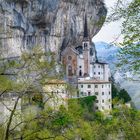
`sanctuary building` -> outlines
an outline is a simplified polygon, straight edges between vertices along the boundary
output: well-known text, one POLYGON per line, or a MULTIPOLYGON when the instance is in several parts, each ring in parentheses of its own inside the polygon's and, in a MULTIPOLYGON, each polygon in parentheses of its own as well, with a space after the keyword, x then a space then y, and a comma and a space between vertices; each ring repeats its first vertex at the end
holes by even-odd
POLYGON ((66 75, 66 80, 71 84, 75 86, 78 90, 77 95, 73 95, 72 99, 73 98, 80 98, 88 96, 95 96, 97 97, 94 106, 95 110, 105 111, 106 110, 111 110, 112 106, 111 84, 109 80, 110 75, 110 71, 109 67, 107 63, 98 61, 97 54, 94 44, 91 41, 88 34, 87 18, 85 15, 84 33, 82 43, 81 42, 82 45, 74 47, 70 46, 66 47, 61 53, 61 59, 63 66, 64 64, 66 75))

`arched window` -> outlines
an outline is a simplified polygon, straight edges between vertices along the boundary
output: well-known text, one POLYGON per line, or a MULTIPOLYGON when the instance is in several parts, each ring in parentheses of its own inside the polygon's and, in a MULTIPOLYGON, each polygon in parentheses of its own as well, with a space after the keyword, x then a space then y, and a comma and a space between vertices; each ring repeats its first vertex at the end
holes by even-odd
POLYGON ((70 56, 68 56, 68 60, 72 60, 72 57, 70 56))
POLYGON ((80 69, 79 74, 80 78, 82 75, 82 71, 80 69))
POLYGON ((87 43, 84 43, 84 49, 88 48, 87 47, 87 43))
POLYGON ((72 76, 72 66, 68 66, 68 76, 72 76))

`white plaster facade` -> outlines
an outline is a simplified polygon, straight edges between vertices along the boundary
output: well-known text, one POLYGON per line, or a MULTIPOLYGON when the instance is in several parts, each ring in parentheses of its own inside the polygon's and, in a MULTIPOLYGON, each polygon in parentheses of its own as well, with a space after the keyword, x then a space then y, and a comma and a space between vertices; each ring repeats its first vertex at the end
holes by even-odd
POLYGON ((107 81, 109 81, 110 74, 110 70, 107 63, 95 62, 97 63, 93 63, 91 67, 91 73, 95 79, 107 81))
POLYGON ((78 82, 78 86, 79 92, 77 93, 77 97, 93 96, 97 96, 96 97, 95 105, 94 106, 95 110, 105 111, 106 110, 111 110, 112 108, 112 101, 111 88, 111 84, 110 82, 100 81, 102 80, 96 81, 98 80, 93 80, 89 79, 91 80, 79 80, 78 82))
POLYGON ((46 85, 45 85, 43 89, 44 89, 43 103, 44 102, 46 102, 45 107, 51 106, 52 107, 54 108, 52 109, 57 109, 62 105, 67 106, 68 94, 67 89, 67 85, 65 81, 60 81, 62 80, 53 79, 55 80, 48 81, 46 85))

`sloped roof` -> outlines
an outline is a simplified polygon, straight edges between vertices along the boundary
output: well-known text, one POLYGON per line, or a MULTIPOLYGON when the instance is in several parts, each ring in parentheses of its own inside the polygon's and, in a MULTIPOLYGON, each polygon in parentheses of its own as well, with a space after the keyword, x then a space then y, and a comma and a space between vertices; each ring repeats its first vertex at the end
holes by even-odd
POLYGON ((65 84, 67 83, 63 80, 57 79, 51 79, 53 80, 46 81, 46 85, 49 84, 65 84))
POLYGON ((98 84, 111 83, 110 81, 99 80, 95 79, 91 79, 89 80, 82 80, 80 81, 79 79, 78 84, 98 84))
POLYGON ((61 53, 62 56, 66 50, 69 49, 76 54, 79 54, 77 50, 74 48, 70 47, 66 47, 61 53))

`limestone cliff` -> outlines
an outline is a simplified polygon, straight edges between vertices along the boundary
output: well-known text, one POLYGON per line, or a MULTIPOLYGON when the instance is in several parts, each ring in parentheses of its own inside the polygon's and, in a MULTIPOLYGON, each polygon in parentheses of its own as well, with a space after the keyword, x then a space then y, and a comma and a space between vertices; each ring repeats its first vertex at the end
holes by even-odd
POLYGON ((65 47, 69 44, 70 45, 75 45, 79 44, 81 40, 83 35, 84 17, 85 13, 87 14, 87 18, 89 31, 89 34, 91 38, 101 29, 103 23, 106 16, 107 11, 104 5, 103 0, 0 0, 0 19, 1 17, 0 24, 2 33, 0 35, 1 40, 2 38, 2 43, 1 47, 3 54, 10 56, 20 55, 22 51, 26 50, 30 50, 33 46, 40 45, 43 49, 47 51, 49 49, 58 53, 60 52, 61 48, 65 47))

